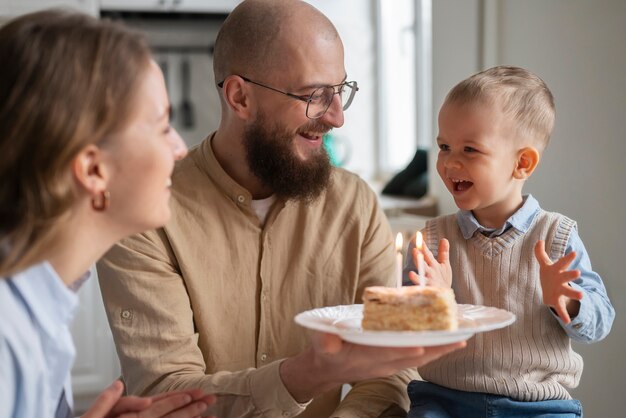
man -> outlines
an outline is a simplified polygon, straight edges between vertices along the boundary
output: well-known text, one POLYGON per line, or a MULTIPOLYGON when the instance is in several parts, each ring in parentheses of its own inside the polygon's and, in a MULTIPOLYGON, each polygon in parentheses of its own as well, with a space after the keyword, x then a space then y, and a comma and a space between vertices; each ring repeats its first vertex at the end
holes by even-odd
POLYGON ((332 335, 315 334, 311 345, 305 329, 295 324, 292 318, 299 312, 324 306, 360 303, 363 290, 368 285, 394 285, 394 255, 391 233, 372 191, 355 175, 331 167, 322 143, 322 134, 343 124, 343 113, 357 89, 356 83, 346 81, 341 40, 331 22, 312 6, 296 0, 270 1, 244 1, 229 16, 218 34, 214 54, 214 70, 221 97, 222 114, 220 128, 184 159, 172 175, 172 220, 165 228, 130 238, 112 249, 98 266, 102 290, 127 386, 132 393, 156 393, 173 389, 199 386, 218 395, 218 417, 286 416, 321 417, 377 417, 408 409, 406 384, 416 376, 415 368, 461 345, 432 348, 378 348, 349 344, 332 335), (353 389, 340 404, 340 387, 345 382, 354 382, 353 389))

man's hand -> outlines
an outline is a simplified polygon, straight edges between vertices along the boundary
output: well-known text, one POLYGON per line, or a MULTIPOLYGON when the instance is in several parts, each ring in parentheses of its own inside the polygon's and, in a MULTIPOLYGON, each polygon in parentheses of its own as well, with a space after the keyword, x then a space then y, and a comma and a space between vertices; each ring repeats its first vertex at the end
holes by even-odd
MULTIPOLYGON (((449 259, 449 243, 447 239, 442 238, 439 243, 437 260, 424 242, 422 252, 424 256, 425 266, 425 277, 427 285, 450 288, 452 281, 452 271, 449 259)), ((410 279, 414 284, 419 284, 419 275, 412 271, 408 273, 410 279)), ((413 248, 412 253, 415 267, 418 265, 418 248, 413 248)))
POLYGON ((564 323, 567 324, 571 322, 570 315, 574 316, 578 314, 579 302, 583 297, 583 293, 574 289, 569 286, 569 282, 580 276, 580 270, 567 270, 577 255, 574 251, 570 253, 553 263, 546 252, 544 241, 538 241, 535 246, 535 256, 540 266, 540 276, 543 298, 543 303, 553 308, 564 323))
POLYGON ((296 401, 303 403, 322 393, 346 383, 375 378, 387 377, 407 368, 422 366, 454 350, 465 347, 465 342, 433 347, 421 347, 399 348, 377 347, 354 344, 343 341, 338 335, 323 333, 314 333, 313 338, 313 343, 310 348, 299 355, 285 360, 281 365, 280 374, 285 385, 296 401))
POLYGON ((123 396, 123 383, 117 380, 100 394, 88 411, 81 418, 157 418, 164 417, 177 418, 196 417, 206 412, 208 407, 215 403, 215 397, 211 395, 204 395, 202 391, 198 389, 176 392, 170 392, 151 397, 123 396))

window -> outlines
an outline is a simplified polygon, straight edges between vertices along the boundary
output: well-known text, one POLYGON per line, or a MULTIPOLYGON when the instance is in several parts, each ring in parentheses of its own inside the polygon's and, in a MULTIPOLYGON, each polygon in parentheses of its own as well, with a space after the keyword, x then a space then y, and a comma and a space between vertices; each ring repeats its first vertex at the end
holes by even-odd
POLYGON ((378 81, 378 134, 377 155, 378 177, 386 178, 404 168, 411 160, 417 148, 430 148, 432 132, 432 93, 431 16, 431 0, 376 0, 377 49, 378 53, 377 65, 378 81))

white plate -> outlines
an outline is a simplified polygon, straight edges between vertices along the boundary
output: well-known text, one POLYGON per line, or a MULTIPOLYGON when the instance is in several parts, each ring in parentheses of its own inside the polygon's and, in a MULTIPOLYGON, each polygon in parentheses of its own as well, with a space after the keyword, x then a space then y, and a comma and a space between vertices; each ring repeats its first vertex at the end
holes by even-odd
POLYGON ((295 316, 296 323, 310 329, 339 335, 345 341, 363 345, 393 347, 432 346, 447 344, 466 340, 476 333, 489 331, 508 326, 516 320, 515 315, 508 311, 499 308, 476 305, 458 304, 459 328, 453 331, 378 331, 364 330, 360 327, 363 314, 363 304, 344 305, 315 309, 303 312, 295 316))

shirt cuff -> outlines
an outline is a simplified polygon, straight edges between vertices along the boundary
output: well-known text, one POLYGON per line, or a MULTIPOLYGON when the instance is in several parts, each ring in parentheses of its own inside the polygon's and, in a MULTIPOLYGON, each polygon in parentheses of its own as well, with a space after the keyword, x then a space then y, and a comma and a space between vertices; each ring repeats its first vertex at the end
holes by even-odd
POLYGON ((274 416, 279 414, 285 417, 292 417, 302 413, 310 402, 302 404, 297 402, 291 395, 285 386, 280 376, 279 369, 283 360, 280 360, 258 369, 251 375, 250 384, 250 389, 252 401, 257 409, 268 416, 274 416))
MULTIPOLYGON (((575 318, 571 318, 571 322, 569 324, 565 324, 554 311, 552 311, 554 316, 555 316, 569 337, 578 341, 585 341, 589 339, 589 337, 585 332, 586 328, 592 319, 593 307, 586 303, 584 296, 582 300, 580 300, 579 312, 575 318)), ((570 286, 575 290, 583 292, 583 295, 586 295, 584 289, 575 283, 569 282, 570 286)))

